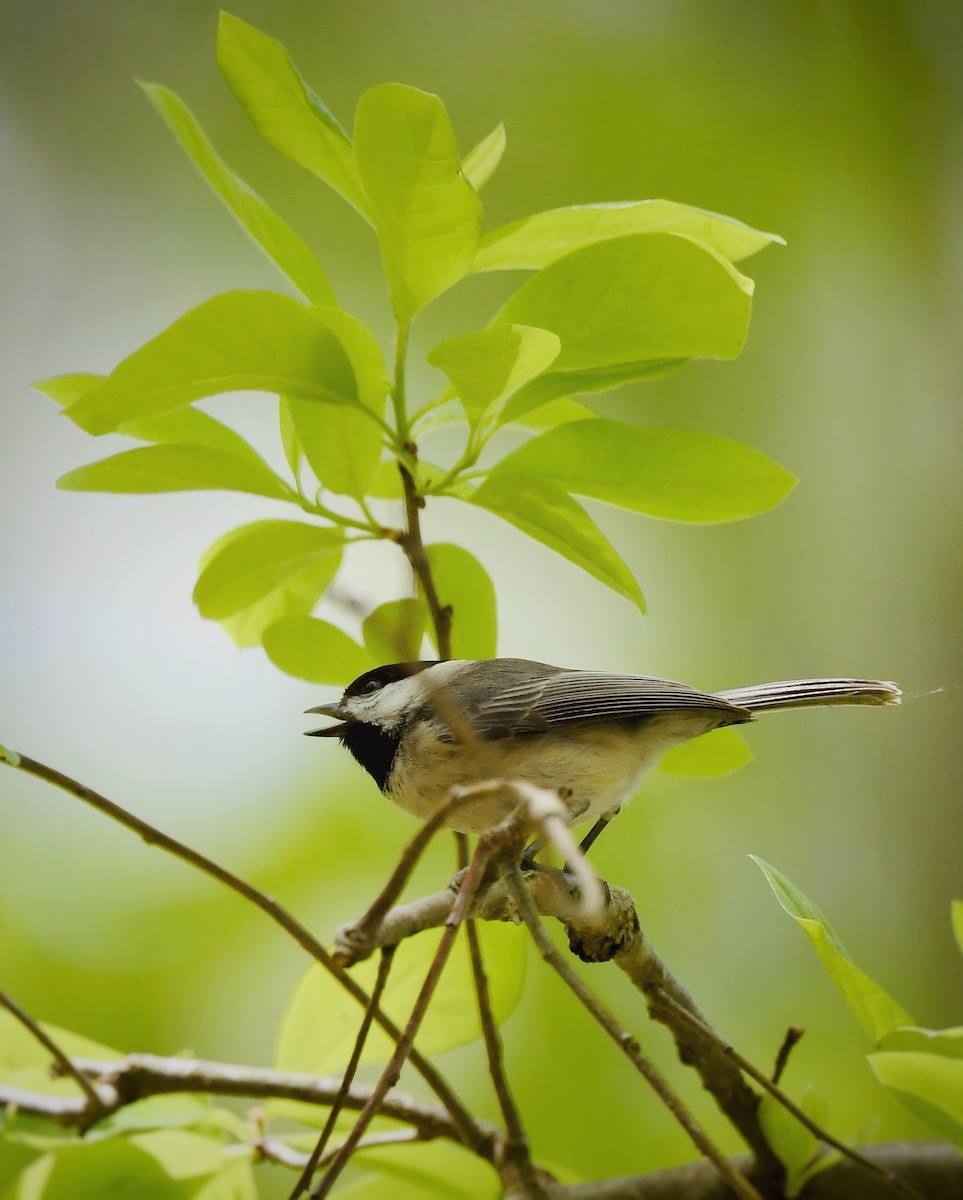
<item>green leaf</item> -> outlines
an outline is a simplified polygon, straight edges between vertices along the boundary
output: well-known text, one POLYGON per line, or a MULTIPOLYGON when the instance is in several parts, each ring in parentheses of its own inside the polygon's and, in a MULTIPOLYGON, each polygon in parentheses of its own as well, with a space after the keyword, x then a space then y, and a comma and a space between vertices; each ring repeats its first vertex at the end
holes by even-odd
POLYGON ((458 545, 446 543, 436 543, 425 548, 441 603, 452 609, 451 648, 453 658, 482 659, 493 657, 497 654, 497 617, 495 588, 485 569, 471 554, 458 545))
POLYGON ((402 324, 430 301, 469 272, 479 238, 481 206, 475 190, 461 172, 456 139, 444 107, 438 97, 404 85, 384 83, 364 93, 358 105, 355 128, 355 157, 378 235, 393 308, 402 324))
POLYGON ((121 493, 152 493, 197 490, 226 490, 251 493, 284 500, 292 500, 292 493, 285 483, 264 464, 258 465, 246 457, 241 457, 231 452, 200 445, 167 444, 142 447, 124 452, 73 470, 58 479, 57 486, 64 490, 121 493))
POLYGON ((338 1193, 351 1200, 496 1200, 504 1193, 492 1168, 481 1159, 459 1147, 436 1141, 420 1146, 383 1147, 360 1151, 353 1160, 362 1171, 371 1172, 338 1193))
MULTIPOLYGON (((340 566, 343 542, 338 531, 322 528, 320 532, 332 541, 330 551, 321 553, 298 570, 283 578, 260 598, 230 615, 217 618, 224 629, 240 648, 258 645, 266 628, 284 617, 305 615, 311 612, 331 582, 340 566)), ((200 558, 199 575, 203 575, 213 560, 236 541, 246 542, 252 535, 251 531, 265 526, 290 524, 286 522, 259 522, 231 530, 213 543, 200 558)), ((268 532, 263 535, 264 541, 270 541, 272 535, 268 532)), ((315 528, 298 524, 297 528, 315 528)))
MULTIPOLYGON (((301 978, 282 1023, 274 1065, 280 1070, 303 1071, 323 1076, 345 1067, 362 1014, 361 1008, 321 966, 313 965, 301 978)), ((469 1043, 481 1036, 476 1007, 471 1000, 473 985, 466 939, 458 939, 415 1042, 422 1054, 431 1055, 469 1043)), ((520 1001, 523 987, 526 939, 518 927, 479 922, 479 933, 497 1021, 504 1021, 520 1001)), ((404 1027, 434 955, 439 932, 430 931, 402 942, 397 949, 381 1008, 400 1026, 404 1027)), ((375 1025, 366 1044, 361 1062, 386 1062, 394 1049, 391 1040, 375 1025)), ((374 957, 352 969, 353 978, 370 992, 378 966, 374 957)))
POLYGON ((511 453, 494 468, 495 473, 502 470, 525 473, 552 480, 566 490, 661 519, 694 522, 723 522, 747 517, 769 510, 783 499, 796 482, 792 475, 757 451, 729 439, 698 431, 641 428, 612 420, 598 418, 566 424, 550 430, 511 453))
POLYGON ((199 305, 121 362, 109 376, 70 407, 70 418, 90 434, 112 432, 125 422, 173 411, 205 396, 240 390, 264 391, 349 404, 358 404, 355 376, 341 343, 317 312, 290 298, 274 292, 227 292, 199 305))
POLYGON ((905 1026, 888 1033, 880 1042, 880 1049, 884 1051, 907 1051, 953 1058, 963 1059, 963 1027, 955 1027, 939 1030, 933 1030, 917 1027, 905 1026))
POLYGON ((677 369, 681 362, 693 356, 732 358, 740 352, 747 332, 753 285, 727 261, 706 248, 680 237, 660 234, 636 234, 591 244, 551 263, 526 281, 504 307, 497 320, 547 329, 559 335, 563 349, 550 370, 519 393, 505 411, 506 420, 564 393, 551 388, 552 377, 560 372, 570 392, 598 390, 677 369))
POLYGON ((107 378, 99 374, 76 372, 53 377, 31 384, 33 388, 66 408, 107 378))
POLYGON ((563 556, 635 604, 644 612, 644 600, 637 584, 628 568, 602 533, 581 506, 553 483, 530 476, 500 472, 489 476, 473 496, 471 502, 495 514, 563 556))
POLYGON ((915 1024, 908 1013, 868 976, 854 965, 834 930, 811 901, 782 874, 756 856, 749 855, 764 873, 780 904, 802 927, 830 975, 843 994, 851 1010, 876 1044, 887 1034, 900 1027, 915 1024))
MULTIPOLYGON (((12 1072, 34 1067, 49 1068, 51 1060, 50 1054, 14 1016, 3 1008, 0 1012, 0 1077, 7 1082, 13 1082, 12 1072)), ((114 1061, 124 1057, 120 1051, 44 1021, 41 1026, 64 1052, 72 1057, 114 1061)), ((68 1083, 71 1088, 77 1087, 72 1081, 50 1079, 50 1083, 68 1083)))
POLYGON ((279 151, 320 178, 365 216, 367 209, 348 137, 330 112, 297 71, 284 46, 228 12, 221 12, 218 31, 217 60, 228 85, 261 136, 279 151))
POLYGON ((566 397, 547 402, 521 415, 515 423, 524 428, 539 431, 578 420, 597 419, 597 414, 584 404, 566 397))
POLYGON ((577 370, 565 370, 553 369, 545 372, 522 387, 506 404, 500 416, 500 424, 521 424, 524 417, 530 412, 557 400, 581 393, 592 393, 614 389, 629 384, 659 379, 678 371, 689 363, 690 358, 675 358, 627 363, 606 368, 594 367, 577 370))
POLYGON ((194 589, 194 601, 205 618, 221 620, 244 610, 293 583, 306 572, 311 574, 311 587, 315 600, 319 594, 317 570, 330 581, 339 567, 345 539, 340 530, 281 520, 254 522, 233 532, 213 546, 194 589))
POLYGON ((957 945, 961 953, 963 953, 963 900, 953 900, 951 904, 951 920, 953 932, 957 945))
MULTIPOLYGON (((264 467, 264 460, 239 434, 210 415, 190 405, 161 415, 127 422, 117 427, 116 432, 135 439, 155 443, 187 443, 228 451, 264 467)), ((70 417, 72 404, 105 380, 105 376, 86 373, 73 373, 34 383, 33 387, 63 406, 64 415, 70 417)))
POLYGON ((662 756, 658 768, 663 774, 692 778, 719 777, 736 771, 752 761, 753 755, 740 734, 730 727, 724 727, 698 737, 683 745, 671 748, 662 756))
POLYGON ((486 234, 482 239, 473 269, 477 271, 542 268, 576 249, 602 241, 635 233, 654 232, 680 235, 709 247, 724 258, 735 261, 752 255, 773 243, 786 244, 778 235, 760 232, 734 219, 686 205, 664 200, 590 204, 540 212, 502 226, 486 234))
POLYGON ((290 403, 285 397, 280 396, 278 410, 280 438, 284 455, 295 481, 299 481, 303 454, 302 447, 291 414, 290 403))
POLYGON ((443 372, 451 382, 462 402, 472 428, 477 427, 483 420, 496 418, 505 400, 525 383, 548 368, 559 354, 561 343, 556 335, 545 330, 521 325, 496 324, 483 330, 455 336, 436 346, 427 356, 429 363, 443 372))
POLYGON ((339 628, 327 622, 307 616, 291 616, 280 620, 265 629, 262 640, 265 651, 275 666, 293 676, 313 683, 344 686, 361 674, 377 665, 365 648, 359 645, 339 628))
POLYGON ((868 1060, 879 1081, 896 1092, 913 1112, 958 1146, 963 1147, 963 1058, 909 1051, 883 1051, 870 1054, 868 1060))
MULTIPOLYGON (((42 1159, 29 1168, 26 1174, 43 1172, 47 1177, 41 1193, 43 1200, 125 1200, 185 1200, 191 1193, 184 1183, 168 1176, 152 1155, 123 1139, 112 1139, 87 1145, 66 1147, 53 1156, 52 1165, 48 1166, 42 1159)), ((16 1190, 12 1196, 19 1200, 35 1193, 16 1190)))
POLYGON ((260 1194, 257 1187, 251 1163, 248 1159, 234 1159, 223 1169, 202 1185, 200 1189, 192 1193, 191 1200, 257 1200, 260 1194))
POLYGON ((217 153, 188 107, 175 93, 160 85, 142 82, 141 87, 205 180, 251 238, 312 304, 336 306, 337 299, 322 267, 299 235, 242 179, 227 166, 217 153))
POLYGON ((818 1150, 820 1144, 814 1135, 771 1094, 765 1092, 759 1104, 758 1115, 765 1139, 786 1170, 785 1194, 793 1198, 798 1192, 806 1176, 806 1171, 818 1150))
POLYGON ((365 646, 374 662, 379 664, 417 661, 420 657, 421 646, 428 617, 426 605, 421 599, 406 598, 385 603, 380 606, 365 619, 362 625, 362 634, 365 646))
POLYGON ((293 430, 308 462, 321 484, 328 490, 361 499, 366 496, 379 463, 382 446, 381 426, 389 385, 380 348, 371 331, 361 322, 338 309, 320 309, 318 314, 341 343, 356 377, 360 407, 319 403, 294 397, 287 401, 287 410, 293 430))
POLYGON ((506 135, 504 125, 500 123, 465 156, 462 165, 462 172, 477 192, 487 183, 500 163, 506 147, 506 135))
POLYGON ((128 1142, 149 1153, 172 1179, 184 1179, 215 1174, 224 1168, 226 1144, 211 1137, 176 1129, 161 1129, 133 1135, 128 1142))

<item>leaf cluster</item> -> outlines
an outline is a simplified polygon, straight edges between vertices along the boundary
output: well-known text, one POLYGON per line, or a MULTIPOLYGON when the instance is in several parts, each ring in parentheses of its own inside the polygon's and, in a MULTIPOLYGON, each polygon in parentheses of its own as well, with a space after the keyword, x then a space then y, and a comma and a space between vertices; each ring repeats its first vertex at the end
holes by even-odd
MULTIPOLYGON (((220 623, 240 646, 261 645, 279 668, 311 682, 341 684, 379 662, 419 657, 425 634, 441 649, 424 591, 387 600, 351 632, 313 614, 324 595, 338 595, 337 576, 356 541, 405 542, 387 503, 404 498, 417 508, 439 496, 482 509, 549 547, 643 610, 643 593, 629 568, 582 503, 587 498, 662 520, 726 522, 766 511, 785 497, 795 480, 765 456, 732 440, 691 430, 647 428, 598 416, 582 397, 675 372, 695 357, 733 358, 743 347, 750 315, 752 282, 733 265, 780 239, 720 215, 664 200, 586 205, 540 212, 484 232, 480 192, 500 163, 507 139, 500 125, 463 157, 441 99, 412 87, 384 83, 361 96, 350 136, 296 69, 284 46, 227 12, 218 26, 217 59, 227 84, 260 136, 345 199, 377 238, 397 330, 391 367, 368 324, 339 306, 333 285, 306 241, 222 159, 183 100, 157 83, 142 88, 214 194, 285 278, 291 292, 235 291, 213 297, 179 318, 103 376, 75 372, 37 384, 78 427, 95 436, 112 433, 143 443, 67 473, 58 486, 70 490, 139 493, 221 489, 252 494, 296 508, 296 518, 272 517, 230 530, 204 554, 193 598, 202 616, 220 623), (485 328, 460 332, 427 350, 440 382, 435 396, 408 397, 406 383, 411 324, 427 304, 479 272, 514 272, 515 287, 485 328), (253 446, 196 402, 242 390, 274 396, 287 473, 279 474, 253 446), (442 427, 454 430, 460 446, 439 466, 419 449, 442 427)), ((497 652, 495 592, 481 563, 463 546, 429 545, 428 558, 441 606, 454 615, 452 653, 485 658, 497 652)))

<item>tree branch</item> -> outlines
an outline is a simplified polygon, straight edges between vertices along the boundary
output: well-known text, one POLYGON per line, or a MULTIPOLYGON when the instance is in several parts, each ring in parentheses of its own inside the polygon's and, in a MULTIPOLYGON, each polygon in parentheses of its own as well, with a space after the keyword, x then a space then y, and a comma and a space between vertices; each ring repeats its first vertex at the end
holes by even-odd
MULTIPOLYGON (((150 845, 155 845, 227 886, 264 912, 331 974, 363 1009, 368 1005, 370 997, 344 969, 334 962, 331 955, 303 925, 278 902, 226 868, 174 838, 162 832, 85 785, 25 755, 5 750, 0 755, 0 762, 44 780, 76 797, 135 833, 150 845)), ((441 1073, 415 1047, 408 1054, 409 1060, 448 1110, 461 1132, 463 1142, 482 1154, 484 1138, 479 1124, 455 1094, 441 1073)), ((397 1027, 379 1007, 374 1013, 374 1019, 396 1044, 402 1035, 397 1027)))

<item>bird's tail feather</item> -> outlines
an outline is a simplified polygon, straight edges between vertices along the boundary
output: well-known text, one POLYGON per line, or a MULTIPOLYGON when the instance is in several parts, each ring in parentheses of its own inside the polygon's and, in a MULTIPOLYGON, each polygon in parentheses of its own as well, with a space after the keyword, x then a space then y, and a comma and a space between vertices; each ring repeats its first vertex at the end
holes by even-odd
POLYGON ((775 682, 722 691, 715 694, 733 705, 755 712, 788 708, 828 705, 870 704, 900 704, 900 689, 895 683, 887 681, 851 679, 810 679, 775 682))

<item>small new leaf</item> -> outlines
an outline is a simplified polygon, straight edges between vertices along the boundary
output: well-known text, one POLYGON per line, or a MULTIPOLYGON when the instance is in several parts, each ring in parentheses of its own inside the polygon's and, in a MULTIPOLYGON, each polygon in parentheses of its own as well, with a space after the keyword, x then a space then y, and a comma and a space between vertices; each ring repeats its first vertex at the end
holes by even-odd
POLYGON ((435 347, 428 355, 428 361, 447 376, 461 400, 471 426, 475 428, 485 421, 496 420, 505 400, 524 384, 547 369, 558 356, 561 344, 557 336, 546 330, 520 325, 496 324, 484 330, 454 336, 435 347))
POLYGON ((631 572, 599 529, 580 505, 552 482, 526 475, 498 472, 490 475, 474 494, 470 502, 495 514, 563 556, 645 611, 643 596, 631 572))
POLYGON ((116 430, 123 423, 170 412, 208 395, 244 390, 263 391, 347 404, 358 404, 356 378, 342 344, 317 312, 291 298, 271 292, 228 292, 206 301, 182 317, 119 364, 110 375, 70 406, 70 418, 88 432, 97 435, 116 430))
POLYGON ((374 662, 379 664, 416 661, 421 658, 421 646, 427 622, 427 607, 422 599, 406 598, 387 602, 376 609, 362 622, 362 634, 365 646, 374 662))
POLYGON ((465 156, 462 166, 463 174, 478 192, 487 183, 500 163, 506 147, 506 135, 504 125, 500 123, 465 156))
POLYGON ((479 239, 481 208, 476 191, 462 173, 455 136, 440 98, 401 84, 383 84, 369 90, 361 97, 356 114, 355 158, 378 235, 393 308, 400 322, 405 323, 432 299, 458 281, 470 270, 479 239))

